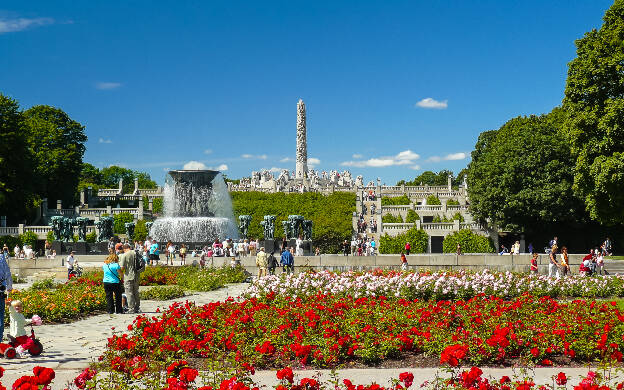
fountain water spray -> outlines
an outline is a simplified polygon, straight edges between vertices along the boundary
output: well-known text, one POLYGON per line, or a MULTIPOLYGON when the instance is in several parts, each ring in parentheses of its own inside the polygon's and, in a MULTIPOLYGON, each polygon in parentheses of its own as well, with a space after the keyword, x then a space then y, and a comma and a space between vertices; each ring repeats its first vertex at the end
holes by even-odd
POLYGON ((231 201, 223 176, 218 171, 204 170, 176 170, 170 172, 165 184, 164 195, 164 217, 156 220, 150 230, 150 236, 160 242, 172 241, 178 243, 184 242, 203 243, 213 242, 217 238, 222 240, 227 237, 232 238, 237 238, 238 232, 234 219, 231 201))

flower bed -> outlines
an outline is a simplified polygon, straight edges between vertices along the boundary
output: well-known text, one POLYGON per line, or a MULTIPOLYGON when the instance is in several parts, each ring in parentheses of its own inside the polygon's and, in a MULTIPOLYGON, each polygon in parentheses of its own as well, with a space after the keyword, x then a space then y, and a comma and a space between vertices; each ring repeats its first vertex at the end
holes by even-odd
POLYGON ((382 296, 410 299, 467 299, 480 294, 492 295, 504 298, 513 298, 529 293, 535 296, 566 297, 624 297, 624 276, 587 277, 573 276, 557 279, 549 278, 545 276, 506 272, 493 272, 486 270, 481 272, 474 273, 466 271, 414 273, 408 272, 376 272, 358 273, 354 272, 336 273, 326 271, 315 273, 302 273, 295 275, 266 276, 254 283, 247 292, 247 297, 262 297, 272 293, 285 296, 310 296, 319 293, 341 296, 368 297, 382 296))
POLYGON ((178 286, 155 286, 146 290, 140 291, 140 299, 143 300, 162 300, 160 301, 170 300, 183 297, 186 295, 184 289, 178 286))
MULTIPOLYGON (((27 318, 35 314, 39 315, 46 323, 51 322, 66 322, 96 312, 106 310, 106 303, 104 289, 100 284, 81 278, 82 279, 74 279, 63 284, 56 285, 54 289, 46 289, 34 288, 23 290, 14 290, 9 293, 9 300, 22 300, 24 313, 27 318)), ((5 319, 8 323, 8 308, 5 308, 5 319)))
POLYGON ((234 361, 238 366, 278 367, 295 363, 317 367, 336 367, 342 365, 369 365, 392 359, 407 359, 424 356, 438 359, 449 346, 463 350, 463 359, 472 364, 503 364, 532 362, 544 365, 567 364, 571 361, 588 362, 597 359, 622 359, 621 346, 624 333, 624 315, 612 304, 580 301, 560 303, 553 299, 524 296, 508 301, 493 297, 479 296, 469 300, 430 302, 403 299, 335 297, 322 295, 300 298, 279 297, 274 295, 264 300, 253 299, 237 302, 230 300, 197 307, 189 303, 176 303, 158 317, 139 316, 129 328, 129 333, 110 338, 104 359, 110 367, 125 366, 131 359, 141 356, 162 362, 181 357, 199 357, 211 362, 234 361))

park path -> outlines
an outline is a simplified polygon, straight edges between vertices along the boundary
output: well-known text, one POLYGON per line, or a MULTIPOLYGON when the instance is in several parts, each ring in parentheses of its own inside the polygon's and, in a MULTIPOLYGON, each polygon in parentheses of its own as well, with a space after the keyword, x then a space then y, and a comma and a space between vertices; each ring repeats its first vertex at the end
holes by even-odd
MULTIPOLYGON (((101 314, 68 324, 46 325, 37 327, 36 332, 44 347, 44 353, 37 358, 30 357, 23 359, 0 359, 0 364, 6 371, 1 381, 6 387, 23 375, 32 375, 32 368, 37 365, 53 368, 57 374, 51 389, 62 389, 86 367, 103 353, 108 338, 112 336, 114 326, 117 332, 126 330, 128 325, 135 319, 135 315, 115 315, 101 314)), ((350 379, 356 384, 367 384, 375 382, 381 385, 388 385, 392 379, 396 379, 401 372, 411 372, 415 375, 414 388, 426 381, 432 382, 438 375, 447 376, 443 371, 435 368, 412 368, 406 367, 385 369, 378 368, 337 370, 336 374, 341 383, 344 378, 350 379)), ((579 376, 587 374, 588 369, 580 367, 540 368, 522 373, 520 369, 502 368, 483 368, 484 375, 498 379, 503 375, 533 378, 536 384, 553 384, 552 377, 563 371, 577 385, 579 376)), ((250 284, 242 283, 229 285, 219 290, 195 293, 184 298, 168 301, 142 301, 141 307, 145 314, 156 314, 156 308, 163 310, 176 301, 188 300, 200 305, 223 300, 229 297, 239 297, 250 284)), ((271 388, 278 383, 274 371, 257 371, 254 377, 254 381, 265 388, 271 388)), ((295 370, 299 377, 319 377, 325 380, 331 379, 331 370, 295 370)))

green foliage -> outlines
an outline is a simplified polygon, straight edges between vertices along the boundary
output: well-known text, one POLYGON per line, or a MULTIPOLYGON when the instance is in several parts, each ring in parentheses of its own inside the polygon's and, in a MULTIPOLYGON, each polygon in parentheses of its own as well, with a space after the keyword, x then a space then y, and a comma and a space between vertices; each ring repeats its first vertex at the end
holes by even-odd
POLYGON ((23 245, 29 245, 34 249, 38 239, 38 237, 36 233, 28 231, 19 236, 21 241, 23 245))
POLYGON ((148 234, 145 224, 146 221, 141 219, 142 220, 138 220, 135 226, 134 237, 132 238, 136 241, 140 241, 143 242, 146 238, 148 234))
POLYGON ((114 233, 117 234, 124 234, 126 231, 125 227, 125 223, 128 223, 133 222, 134 218, 132 214, 127 212, 121 212, 123 213, 115 214, 114 217, 114 233))
POLYGON ((481 223, 489 222, 504 230, 519 232, 533 232, 551 225, 582 220, 582 204, 572 191, 572 176, 573 162, 567 137, 560 131, 562 120, 562 109, 555 109, 548 115, 513 118, 498 130, 481 133, 473 152, 468 174, 468 189, 471 205, 471 213, 481 223))
POLYGON ((401 215, 394 216, 393 214, 387 214, 382 216, 382 223, 403 223, 403 219, 401 216, 401 215))
POLYGON ((48 290, 53 289, 57 287, 57 283, 54 280, 54 278, 45 278, 47 279, 40 280, 33 283, 31 287, 32 290, 48 290))
POLYGON ((313 221, 313 236, 314 246, 318 246, 323 253, 339 253, 343 240, 350 239, 352 232, 352 216, 355 211, 355 193, 337 192, 327 196, 317 193, 275 193, 271 194, 259 192, 231 192, 233 207, 236 219, 240 215, 252 215, 252 220, 249 227, 249 237, 263 239, 263 231, 260 223, 265 215, 276 215, 275 228, 275 238, 283 237, 282 221, 287 220, 288 215, 301 215, 308 219, 313 221))
POLYGON ((155 198, 154 197, 152 207, 153 205, 153 213, 160 214, 164 213, 163 212, 163 198, 155 198))
MULTIPOLYGON (((432 223, 439 223, 443 222, 443 221, 442 217, 438 214, 438 215, 433 216, 432 223)), ((444 219, 444 223, 446 220, 447 219, 444 219)))
POLYGON ((87 140, 84 130, 84 126, 73 120, 64 112, 60 109, 44 105, 38 105, 23 112, 26 138, 27 143, 33 153, 33 159, 36 176, 35 183, 38 193, 52 202, 61 199, 68 204, 73 201, 82 167, 82 159, 86 148, 84 144, 87 140))
POLYGON ((426 199, 426 204, 429 205, 441 205, 441 201, 440 200, 437 196, 432 194, 433 195, 429 195, 426 199))
POLYGON ((91 232, 86 234, 85 241, 88 243, 95 243, 97 238, 97 235, 95 231, 93 231, 91 232))
POLYGON ((140 300, 158 300, 162 301, 175 299, 183 297, 186 295, 184 289, 179 286, 157 286, 144 290, 140 291, 140 300))
POLYGON ((383 197, 381 198, 381 202, 382 206, 397 205, 408 205, 412 202, 411 201, 407 195, 403 195, 399 197, 383 197))
POLYGON ((452 199, 448 199, 446 203, 447 206, 456 206, 460 205, 460 202, 458 200, 452 199))
POLYGON ((421 229, 419 230, 415 226, 405 233, 397 235, 396 237, 390 237, 387 233, 380 237, 379 248, 380 253, 385 254, 396 254, 401 253, 404 249, 406 242, 410 242, 412 253, 424 253, 427 251, 428 241, 428 236, 425 231, 421 229))
POLYGON ((577 57, 569 63, 568 75, 563 106, 566 112, 564 127, 572 145, 574 181, 574 189, 580 194, 591 217, 600 222, 610 224, 621 224, 624 220, 624 177, 624 80, 622 64, 624 63, 624 1, 616 0, 604 16, 604 23, 599 30, 593 30, 585 34, 583 38, 576 41, 577 57))
POLYGON ((50 243, 52 243, 55 239, 54 234, 52 230, 50 230, 46 235, 46 240, 50 243))
POLYGON ((151 179, 150 175, 146 173, 117 166, 111 166, 100 169, 88 163, 83 163, 81 168, 80 177, 80 182, 78 186, 78 190, 85 189, 90 186, 94 188, 94 194, 98 188, 117 188, 119 184, 119 180, 123 178, 123 189, 124 193, 131 193, 134 189, 134 179, 138 179, 139 188, 144 189, 152 189, 157 188, 157 183, 151 179))
POLYGON ((420 216, 415 212, 416 211, 409 209, 406 215, 405 222, 408 223, 414 223, 419 220, 420 220, 420 216))
POLYGON ((465 220, 464 218, 460 212, 456 212, 453 216, 452 218, 453 222, 455 220, 459 220, 460 222, 464 222, 465 220))
POLYGON ((7 215, 7 221, 10 226, 22 221, 31 212, 38 197, 34 190, 34 169, 32 161, 32 153, 26 141, 26 127, 17 101, 0 94, 0 209, 3 215, 7 215))
POLYGON ((444 238, 443 245, 443 253, 456 253, 457 249, 457 244, 460 242, 462 253, 494 253, 495 249, 489 238, 474 233, 468 229, 463 229, 459 231, 451 233, 444 238))
POLYGON ((229 283, 238 283, 242 282, 248 278, 249 274, 247 274, 243 267, 232 267, 210 268, 203 270, 196 267, 189 266, 180 268, 177 275, 177 284, 187 289, 195 291, 211 291, 220 288, 229 283))
POLYGON ((449 174, 453 175, 452 171, 446 170, 442 170, 437 173, 430 171, 425 171, 411 181, 400 180, 397 184, 397 186, 403 185, 408 186, 418 186, 422 185, 439 186, 444 186, 448 184, 448 178, 449 174))
POLYGON ((11 254, 14 255, 13 250, 16 245, 20 246, 21 248, 23 244, 20 236, 1 236, 0 239, 0 245, 3 246, 6 244, 11 254))

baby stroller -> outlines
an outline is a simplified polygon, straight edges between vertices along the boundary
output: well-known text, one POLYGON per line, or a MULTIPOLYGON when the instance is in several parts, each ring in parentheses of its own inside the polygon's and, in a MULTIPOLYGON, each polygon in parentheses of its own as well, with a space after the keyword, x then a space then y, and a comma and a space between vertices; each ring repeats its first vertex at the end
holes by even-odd
POLYGON ((70 277, 81 277, 83 273, 82 267, 78 266, 80 265, 75 265, 71 271, 69 272, 70 277))

